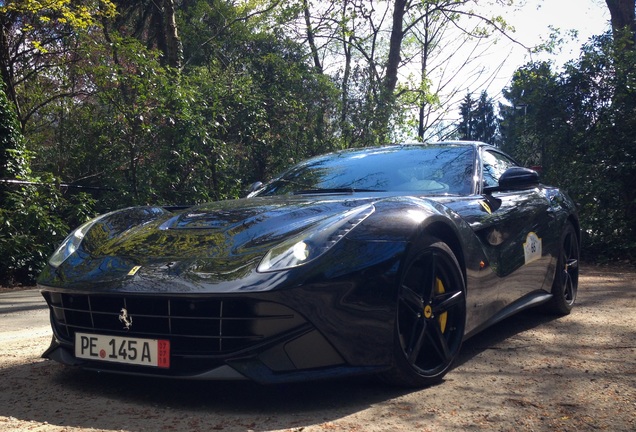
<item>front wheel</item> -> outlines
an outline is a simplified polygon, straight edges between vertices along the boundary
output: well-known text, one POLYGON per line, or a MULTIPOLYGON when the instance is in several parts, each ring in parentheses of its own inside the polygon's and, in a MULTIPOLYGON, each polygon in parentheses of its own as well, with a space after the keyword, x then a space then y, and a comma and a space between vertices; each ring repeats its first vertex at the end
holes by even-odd
POLYGON ((394 366, 384 376, 385 380, 395 384, 412 387, 419 387, 437 383, 447 373, 460 350, 465 326, 466 312, 464 279, 456 257, 445 243, 433 238, 429 238, 410 253, 404 265, 399 289, 395 327, 394 366))
POLYGON ((561 238, 561 245, 557 262, 557 266, 551 292, 553 296, 547 306, 549 312, 561 315, 566 315, 570 313, 574 305, 576 299, 578 288, 579 266, 579 260, 580 248, 577 234, 572 224, 568 223, 563 232, 561 238))

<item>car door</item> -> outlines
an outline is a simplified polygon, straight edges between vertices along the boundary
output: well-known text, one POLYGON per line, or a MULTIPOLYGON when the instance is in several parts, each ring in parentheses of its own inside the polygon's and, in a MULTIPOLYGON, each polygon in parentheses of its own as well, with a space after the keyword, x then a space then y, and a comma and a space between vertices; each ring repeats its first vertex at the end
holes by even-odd
POLYGON ((498 180, 507 169, 517 165, 508 156, 490 148, 482 148, 481 153, 481 183, 482 191, 493 190, 491 194, 484 194, 486 211, 477 217, 475 228, 482 241, 492 269, 498 276, 498 298, 500 306, 504 306, 531 292, 542 288, 553 256, 544 253, 545 241, 551 242, 549 224, 549 202, 542 187, 538 185, 531 187, 513 190, 501 190, 498 180))

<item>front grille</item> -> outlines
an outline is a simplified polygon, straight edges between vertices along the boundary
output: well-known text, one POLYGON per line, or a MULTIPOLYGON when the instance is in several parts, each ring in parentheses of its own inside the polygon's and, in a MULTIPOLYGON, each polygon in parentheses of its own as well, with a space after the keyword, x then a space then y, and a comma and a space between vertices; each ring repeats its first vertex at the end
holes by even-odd
POLYGON ((276 336, 290 331, 304 324, 304 319, 292 310, 281 304, 253 299, 201 297, 156 297, 129 295, 118 295, 71 294, 52 292, 43 292, 52 313, 53 323, 60 338, 69 343, 74 342, 75 332, 79 332, 170 340, 172 356, 195 357, 219 356, 248 348, 276 336), (129 331, 119 317, 123 308, 133 320, 129 331))

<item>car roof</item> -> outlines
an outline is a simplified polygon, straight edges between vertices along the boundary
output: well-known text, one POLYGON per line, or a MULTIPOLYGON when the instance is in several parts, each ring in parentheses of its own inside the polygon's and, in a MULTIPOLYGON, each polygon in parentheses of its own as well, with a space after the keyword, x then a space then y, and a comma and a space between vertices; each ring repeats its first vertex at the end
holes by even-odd
POLYGON ((447 141, 424 142, 407 142, 390 144, 378 146, 360 147, 355 147, 333 151, 328 153, 320 154, 305 160, 305 162, 316 159, 335 157, 339 155, 345 155, 359 153, 371 153, 404 149, 416 147, 424 148, 439 147, 470 147, 478 154, 480 150, 485 148, 495 150, 503 153, 502 150, 488 143, 478 141, 458 140, 445 140, 447 141))
MULTIPOLYGON (((390 148, 410 146, 432 147, 433 146, 462 146, 478 148, 488 147, 489 148, 496 148, 494 145, 479 141, 465 140, 442 140, 444 141, 421 142, 410 142, 398 143, 377 147, 380 148, 390 148)), ((371 149, 375 147, 365 147, 363 148, 358 148, 356 150, 371 149)))
POLYGON ((415 147, 419 147, 423 148, 430 147, 441 147, 445 146, 464 147, 471 147, 476 151, 482 148, 498 149, 492 145, 480 141, 446 140, 448 141, 424 142, 407 142, 390 144, 378 146, 360 147, 355 147, 333 151, 328 153, 316 155, 315 158, 330 157, 337 155, 365 152, 381 152, 384 150, 398 150, 402 148, 415 147))
POLYGON ((360 147, 354 147, 342 150, 337 152, 346 151, 359 151, 396 148, 405 147, 422 147, 445 146, 461 146, 479 148, 483 147, 496 148, 495 146, 484 142, 463 140, 443 140, 445 141, 423 142, 410 142, 396 143, 378 146, 360 147))
POLYGON ((441 141, 428 143, 428 145, 456 145, 461 146, 461 145, 478 147, 485 146, 491 146, 491 145, 484 142, 477 141, 463 140, 444 140, 446 141, 441 141))

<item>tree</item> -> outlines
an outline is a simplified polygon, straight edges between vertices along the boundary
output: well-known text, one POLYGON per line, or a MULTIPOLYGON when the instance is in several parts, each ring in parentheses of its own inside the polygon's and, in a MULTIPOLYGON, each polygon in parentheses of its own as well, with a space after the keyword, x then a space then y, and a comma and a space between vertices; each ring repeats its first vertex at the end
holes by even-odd
POLYGON ((488 96, 485 90, 480 93, 480 95, 475 112, 475 118, 477 119, 475 135, 476 140, 496 145, 498 141, 497 131, 498 129, 497 119, 494 110, 494 106, 492 101, 488 96))
POLYGON ((102 18, 113 17, 114 7, 110 0, 81 0, 77 1, 61 0, 54 0, 44 3, 38 0, 10 0, 5 3, 0 3, 0 74, 4 83, 7 95, 13 104, 23 133, 27 122, 33 118, 41 108, 62 98, 73 97, 86 91, 77 81, 67 79, 64 69, 78 61, 78 41, 81 36, 97 26, 102 18))
POLYGON ((108 33, 116 29, 119 35, 132 37, 142 42, 147 49, 157 49, 161 54, 160 60, 163 65, 178 69, 182 68, 183 60, 183 48, 178 29, 174 0, 142 0, 133 2, 122 0, 112 0, 118 13, 113 20, 101 21, 108 33))
POLYGON ((95 31, 81 68, 82 75, 90 84, 91 94, 63 106, 50 115, 56 117, 55 125, 38 135, 45 169, 51 170, 68 182, 107 190, 101 192, 100 205, 105 211, 118 206, 152 202, 182 204, 240 196, 246 182, 265 179, 295 160, 332 149, 334 140, 330 127, 337 95, 331 82, 306 62, 307 52, 303 47, 278 34, 258 30, 262 14, 222 2, 194 1, 184 3, 177 15, 186 61, 179 72, 165 62, 165 54, 156 43, 156 34, 151 32, 137 13, 123 12, 116 22, 103 24, 102 31, 95 31))
POLYGON ((462 102, 460 106, 460 110, 461 120, 457 127, 457 132, 459 135, 459 139, 464 140, 473 140, 473 131, 475 127, 475 121, 474 117, 476 100, 475 102, 472 97, 471 93, 467 93, 462 102))
MULTIPOLYGON (((492 32, 500 32, 505 35, 508 27, 502 17, 491 18, 481 15, 468 5, 472 1, 462 1, 432 0, 421 2, 412 2, 404 0, 396 0, 394 5, 388 56, 386 63, 386 73, 380 93, 379 110, 379 117, 376 122, 380 125, 380 135, 385 133, 381 131, 388 127, 389 121, 396 98, 395 92, 398 80, 398 69, 403 63, 403 42, 408 35, 413 32, 423 23, 426 31, 431 23, 435 23, 441 17, 442 26, 456 26, 466 35, 477 38, 483 38, 492 32), (472 29, 464 29, 462 19, 476 20, 480 23, 472 29), (439 16, 437 20, 429 18, 439 16)), ((422 82, 426 83, 428 77, 426 67, 427 59, 422 59, 422 82)), ((422 54, 427 56, 432 53, 428 48, 429 39, 425 36, 424 41, 425 45, 422 54)), ((423 137, 423 128, 421 124, 418 136, 423 137)), ((504 0, 504 4, 510 5, 510 2, 504 0)))
MULTIPOLYGON (((451 89, 448 68, 451 49, 440 43, 447 35, 446 30, 453 27, 459 33, 449 37, 453 44, 457 40, 473 40, 477 45, 494 33, 505 33, 509 30, 502 18, 481 15, 475 11, 476 2, 472 0, 428 0, 420 2, 401 0, 380 3, 363 0, 348 0, 344 3, 328 2, 312 8, 310 0, 303 0, 303 22, 292 22, 289 32, 308 41, 312 51, 312 57, 320 59, 320 68, 339 82, 342 90, 341 115, 341 131, 346 145, 373 145, 397 139, 417 121, 417 136, 424 140, 428 128, 441 119, 437 112, 454 109, 449 107, 448 99, 457 95, 457 90, 451 89), (420 78, 402 72, 419 59, 421 67, 420 78), (305 32, 297 31, 300 26, 305 26, 305 32)), ((492 5, 510 5, 511 1, 493 0, 492 5)), ((459 67, 471 67, 469 58, 465 60, 459 67)), ((475 49, 472 55, 479 55, 480 49, 475 49)))
POLYGON ((86 219, 92 212, 92 202, 81 194, 67 201, 55 186, 55 181, 49 174, 36 175, 31 171, 30 162, 33 155, 26 148, 13 107, 0 85, 0 254, 3 258, 0 262, 0 285, 32 284, 44 265, 46 258, 52 253, 55 246, 63 237, 69 228, 69 224, 75 224, 86 219))
POLYGON ((606 0, 606 3, 610 12, 612 28, 614 33, 615 39, 623 31, 630 31, 632 35, 631 39, 636 44, 636 1, 632 0, 606 0))
POLYGON ((471 140, 484 142, 496 145, 498 141, 497 132, 498 128, 497 119, 494 112, 494 107, 492 102, 488 97, 486 91, 482 91, 478 100, 474 100, 469 92, 466 96, 460 106, 460 111, 461 119, 457 127, 457 132, 461 140, 471 140))
POLYGON ((581 204, 581 212, 586 228, 588 249, 604 256, 635 260, 636 236, 636 91, 631 83, 636 82, 636 50, 624 48, 632 36, 624 31, 619 39, 608 34, 595 38, 585 47, 579 60, 568 65, 564 77, 571 115, 569 120, 574 127, 571 135, 572 151, 567 153, 576 155, 574 165, 569 169, 572 192, 581 204))
POLYGON ((76 91, 65 77, 64 69, 75 62, 78 37, 96 24, 99 17, 111 15, 114 11, 109 0, 71 2, 66 0, 51 1, 44 4, 36 0, 20 0, 0 3, 0 104, 0 179, 4 181, 0 188, 0 255, 4 257, 0 265, 0 284, 32 283, 56 245, 68 231, 69 226, 84 220, 92 213, 91 200, 81 194, 66 200, 57 187, 58 181, 48 173, 38 173, 32 170, 32 162, 36 154, 28 148, 28 143, 23 136, 29 121, 38 116, 41 111, 56 101, 82 93, 83 89, 76 91))
POLYGON ((624 32, 619 39, 608 34, 593 38, 583 49, 580 58, 567 64, 563 72, 556 74, 548 63, 531 63, 516 71, 511 85, 503 94, 509 102, 501 107, 503 146, 526 165, 543 164, 543 181, 567 189, 579 206, 586 254, 595 258, 609 259, 616 258, 634 260, 636 247, 636 96, 633 84, 636 79, 636 51, 623 49, 632 36, 624 32))
MULTIPOLYGON (((3 86, 0 84, 0 180, 19 179, 27 179, 30 173, 29 156, 15 114, 14 110, 5 93, 3 86)), ((4 207, 4 193, 7 190, 4 182, 0 187, 0 207, 4 207)))
POLYGON ((531 62, 521 67, 513 74, 511 85, 502 92, 508 102, 500 105, 502 148, 508 152, 524 165, 529 166, 542 166, 545 173, 549 172, 552 164, 552 158, 545 155, 549 148, 557 148, 563 144, 563 128, 567 123, 564 117, 563 98, 563 91, 560 85, 558 75, 553 72, 549 62, 531 62))

